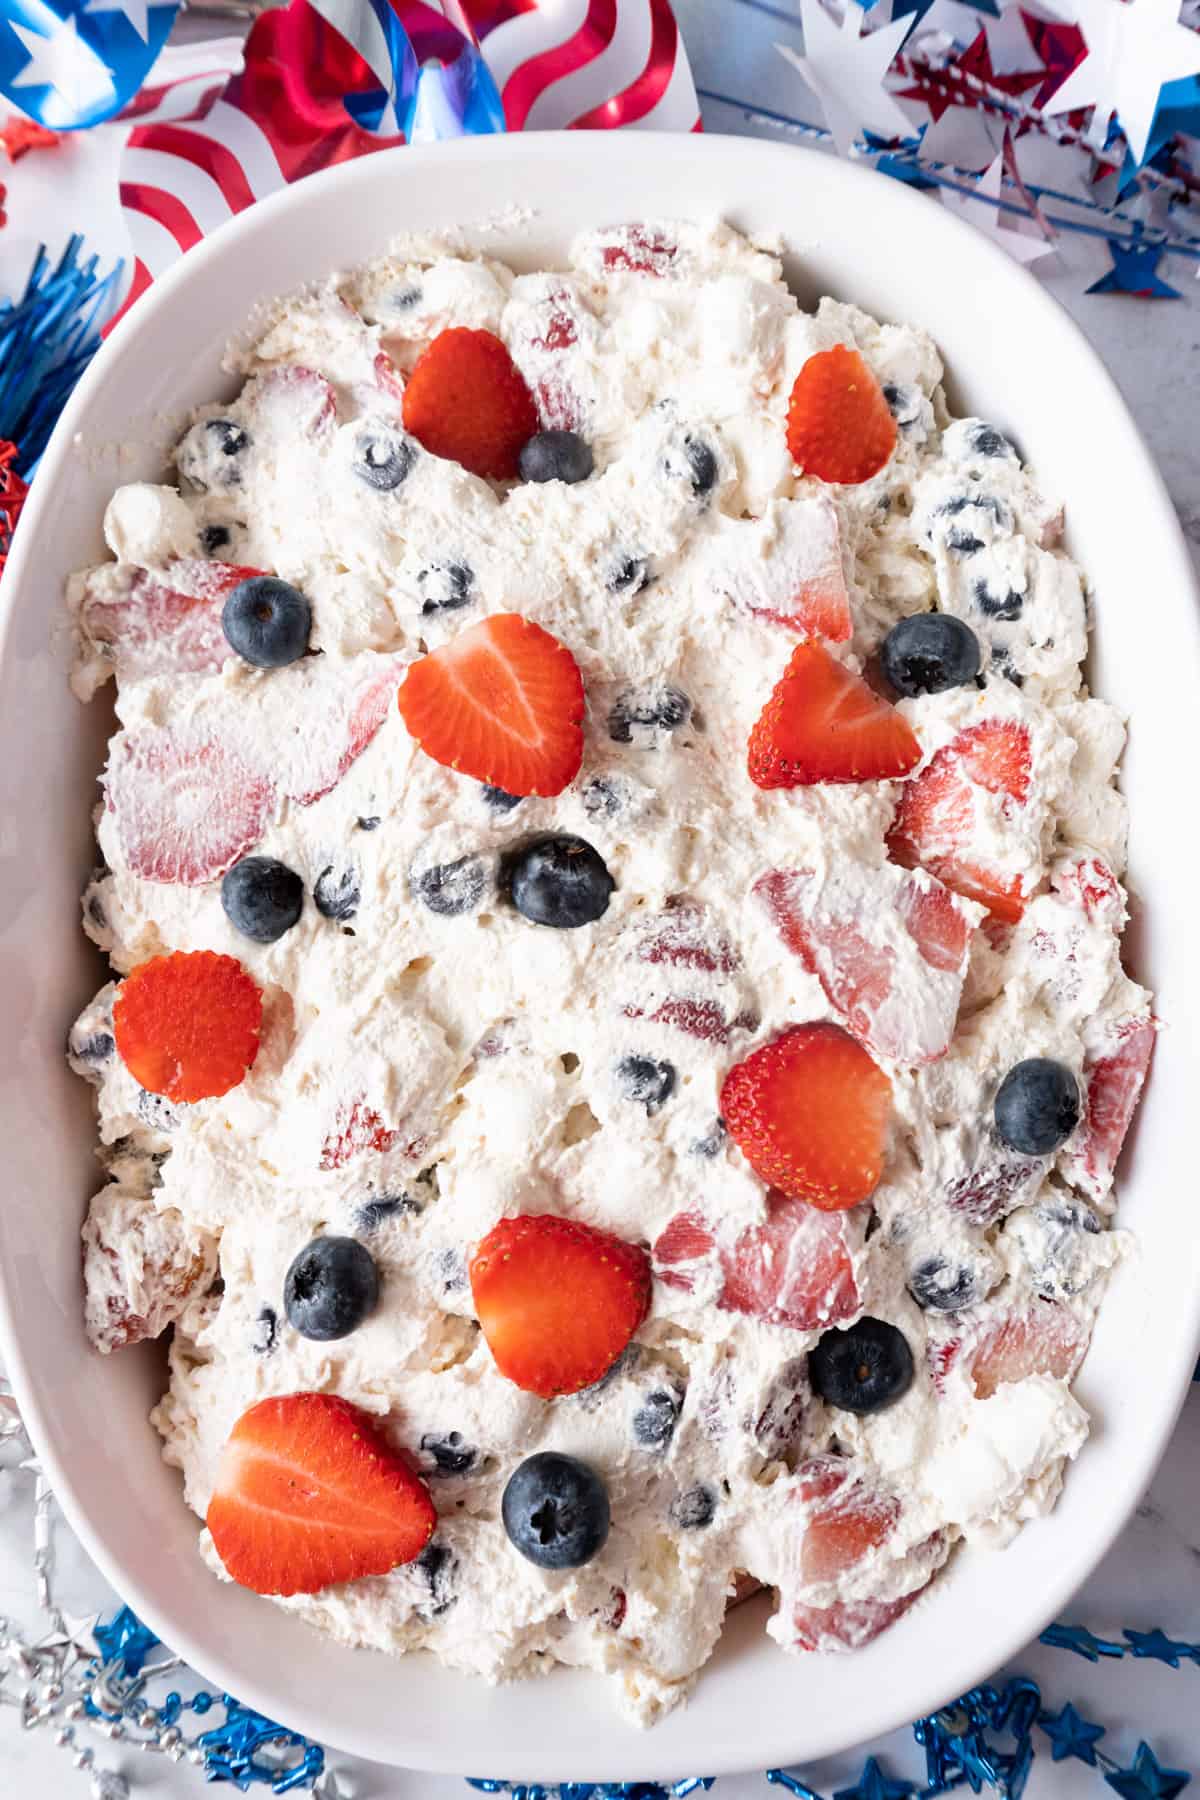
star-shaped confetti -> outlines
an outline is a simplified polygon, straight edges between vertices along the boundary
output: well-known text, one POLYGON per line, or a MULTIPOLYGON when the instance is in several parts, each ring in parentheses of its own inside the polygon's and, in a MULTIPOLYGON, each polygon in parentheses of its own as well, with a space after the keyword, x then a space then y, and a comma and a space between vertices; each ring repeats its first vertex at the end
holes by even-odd
POLYGON ((973 193, 967 194, 945 186, 941 191, 941 202, 947 209, 975 225, 1010 254, 1019 263, 1029 265, 1054 252, 1055 246, 1043 233, 1033 212, 1026 204, 1019 215, 994 203, 1002 199, 1023 198, 1022 189, 1012 189, 1004 194, 1005 156, 1001 151, 980 178, 973 193), (1027 220, 1032 229, 1024 232, 1015 227, 1018 217, 1027 220))
POLYGON ((1123 1633, 1136 1659, 1150 1659, 1163 1662, 1173 1668, 1178 1668, 1183 1660, 1200 1661, 1200 1646, 1173 1640, 1156 1628, 1147 1634, 1126 1628, 1123 1633))
POLYGON ((1056 1763, 1068 1758, 1076 1758, 1094 1767, 1096 1763, 1095 1745, 1105 1734, 1105 1728, 1084 1720, 1071 1704, 1067 1703, 1057 1714, 1040 1714, 1038 1722, 1051 1744, 1052 1760, 1056 1763))
POLYGON ((1174 1800, 1190 1782, 1191 1776, 1185 1771, 1162 1767, 1148 1745, 1143 1740, 1138 1746, 1132 1766, 1128 1769, 1118 1769, 1105 1775, 1104 1780, 1125 1800, 1174 1800))
MULTIPOLYGON (((1160 242, 1127 241, 1109 238, 1108 243, 1113 267, 1086 290, 1088 294, 1123 294, 1145 299, 1179 299, 1180 293, 1160 278, 1156 272, 1165 250, 1160 242)), ((1113 1654, 1110 1650, 1101 1654, 1113 1654)))
POLYGON ((1119 1659, 1124 1653, 1122 1646, 1100 1639, 1085 1627, 1054 1623, 1041 1634, 1039 1641, 1047 1646, 1067 1649, 1094 1663, 1102 1657, 1119 1659))
POLYGON ((53 147, 61 142, 61 134, 46 129, 33 120, 14 113, 0 127, 0 142, 10 162, 15 163, 31 150, 53 147))
POLYGON ((907 1800, 916 1792, 914 1784, 906 1781, 893 1781, 885 1775, 873 1755, 867 1761, 858 1782, 854 1787, 836 1791, 832 1800, 907 1800))
POLYGON ((787 45, 776 45, 778 52, 793 65, 817 99, 840 155, 849 155, 858 136, 866 130, 883 139, 913 137, 913 124, 882 86, 885 74, 908 32, 910 21, 902 18, 872 31, 862 32, 867 11, 854 0, 846 0, 840 24, 818 0, 799 0, 804 36, 804 54, 787 45))
POLYGON ((106 1625, 96 1627, 94 1634, 100 1656, 107 1662, 119 1657, 127 1674, 136 1675, 141 1672, 149 1652, 161 1642, 136 1616, 128 1607, 122 1607, 106 1625))
POLYGON ((1045 103, 1045 110, 1053 114, 1089 106, 1094 109, 1086 139, 1097 149, 1103 149, 1114 113, 1139 165, 1145 160, 1155 115, 1164 86, 1200 72, 1200 36, 1179 23, 1179 0, 1053 0, 1052 7, 1081 27, 1089 53, 1045 103))

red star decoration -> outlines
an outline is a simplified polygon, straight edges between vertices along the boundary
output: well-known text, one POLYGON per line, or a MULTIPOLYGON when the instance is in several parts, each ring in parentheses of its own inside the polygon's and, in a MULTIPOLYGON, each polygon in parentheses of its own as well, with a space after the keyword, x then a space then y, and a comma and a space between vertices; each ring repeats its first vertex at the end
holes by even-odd
MULTIPOLYGON (((1087 54, 1086 41, 1077 26, 1057 20, 1045 20, 1021 9, 1020 16, 1034 50, 1043 63, 1044 74, 1032 104, 1041 108, 1087 54)), ((1068 115, 1073 129, 1082 129, 1086 108, 1068 115)))
POLYGON ((0 441, 0 574, 2 574, 21 510, 28 493, 28 485, 12 465, 19 453, 16 445, 7 441, 0 441))
POLYGON ((9 117, 0 129, 0 141, 11 163, 15 163, 30 150, 48 148, 60 142, 61 134, 47 129, 30 119, 14 114, 9 117))

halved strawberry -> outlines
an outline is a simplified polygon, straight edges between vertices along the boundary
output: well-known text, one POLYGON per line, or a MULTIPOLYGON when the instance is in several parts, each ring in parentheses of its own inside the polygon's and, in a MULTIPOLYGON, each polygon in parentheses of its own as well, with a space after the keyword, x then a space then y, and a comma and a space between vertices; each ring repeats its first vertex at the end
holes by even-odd
POLYGON ((729 524, 716 540, 706 577, 741 610, 770 620, 807 637, 818 636, 832 642, 846 642, 852 637, 853 624, 842 562, 839 528, 835 508, 826 496, 816 495, 774 502, 762 519, 729 524))
POLYGON ((820 1021, 791 1027, 736 1065, 725 1079, 719 1106, 731 1136, 762 1180, 823 1210, 841 1210, 858 1204, 874 1191, 882 1172, 891 1107, 891 1081, 854 1039, 832 1022, 820 1021))
POLYGON ((799 469, 827 483, 859 484, 875 476, 890 459, 897 442, 897 428, 877 379, 859 352, 842 344, 808 357, 796 378, 788 404, 787 447, 799 469))
POLYGON ((567 649, 546 630, 517 614, 496 614, 456 636, 450 643, 411 664, 398 696, 399 709, 410 733, 433 760, 512 794, 553 796, 562 791, 577 775, 582 759, 583 682, 576 662, 567 649))
POLYGON ((748 748, 748 769, 752 782, 765 789, 833 782, 858 782, 903 776, 916 766, 923 752, 904 716, 816 642, 797 645, 786 669, 751 732, 748 748))
POLYGON ((503 1219, 480 1243, 470 1264, 471 1288, 480 1325, 499 1371, 519 1387, 547 1399, 578 1391, 599 1379, 619 1356, 649 1311, 651 1286, 650 1264, 644 1250, 607 1232, 553 1215, 529 1215, 503 1219))
POLYGON ((969 1370, 975 1394, 980 1399, 990 1398, 1002 1384, 1038 1374, 1067 1378, 1073 1375, 1086 1350, 1088 1334, 1084 1325, 1068 1308, 1053 1302, 1039 1302, 1028 1313, 1007 1315, 992 1323, 970 1352, 969 1370))
POLYGON ((901 789, 897 809, 887 841, 891 859, 905 868, 924 867, 954 892, 985 905, 996 920, 1015 924, 1023 915, 1025 898, 1019 878, 989 867, 972 849, 976 830, 976 789, 1003 796, 1007 807, 1018 808, 1027 802, 1031 787, 1031 754, 1028 730, 1016 720, 991 720, 966 728, 931 758, 928 764, 901 789))
POLYGON ((94 642, 107 646, 117 673, 123 679, 137 679, 159 673, 216 673, 233 653, 222 628, 223 603, 230 590, 242 580, 263 574, 263 570, 195 559, 179 559, 161 574, 130 565, 106 565, 91 573, 79 615, 83 629, 94 642))
POLYGON ((723 1277, 717 1307, 802 1331, 820 1330, 855 1317, 861 1307, 844 1219, 772 1190, 767 1197, 767 1221, 744 1229, 732 1244, 718 1250, 715 1237, 699 1213, 683 1213, 669 1223, 652 1248, 656 1274, 669 1285, 691 1290, 702 1264, 717 1255, 723 1277))
POLYGON ((275 791, 269 779, 229 746, 193 727, 178 730, 148 727, 119 734, 112 744, 109 763, 103 779, 107 807, 115 821, 120 850, 130 871, 148 880, 196 886, 219 877, 260 841, 275 802, 275 791))
POLYGON ((387 1443, 370 1415, 334 1394, 301 1392, 258 1401, 239 1417, 221 1455, 206 1520, 216 1550, 232 1580, 260 1594, 315 1593, 336 1584, 385 1573, 419 1555, 432 1537, 438 1517, 425 1484, 387 1443))
POLYGON ((1081 1143, 1071 1156, 1070 1176, 1095 1199, 1102 1199, 1112 1184, 1114 1170, 1135 1112, 1149 1068, 1157 1032, 1156 1021, 1148 1017, 1126 1019, 1116 1028, 1114 1049, 1085 1065, 1086 1103, 1084 1131, 1081 1143))
POLYGON ((491 332, 455 327, 440 332, 419 358, 409 377, 403 399, 403 425, 431 454, 457 462, 476 475, 503 479, 517 476, 519 450, 540 427, 532 395, 503 342, 491 332))

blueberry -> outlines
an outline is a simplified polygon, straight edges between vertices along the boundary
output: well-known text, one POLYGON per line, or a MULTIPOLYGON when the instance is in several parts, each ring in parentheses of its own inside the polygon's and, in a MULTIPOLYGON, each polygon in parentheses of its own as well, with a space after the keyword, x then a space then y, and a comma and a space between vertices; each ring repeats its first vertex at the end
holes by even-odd
POLYGON ((985 548, 984 542, 972 533, 962 530, 957 527, 953 527, 945 533, 944 542, 947 549, 961 556, 970 556, 985 548))
POLYGON ((575 929, 596 921, 606 912, 615 884, 602 858, 592 846, 580 838, 565 834, 539 837, 510 859, 505 870, 513 904, 525 918, 536 924, 559 929, 575 929))
POLYGON ((707 442, 688 432, 683 438, 681 447, 673 446, 668 450, 665 460, 665 468, 669 475, 686 479, 690 484, 692 496, 700 500, 710 493, 717 480, 718 468, 716 453, 707 442))
POLYGON ((420 1572, 428 1586, 430 1597, 428 1606, 418 1609, 426 1617, 437 1617, 443 1614, 455 1603, 457 1596, 454 1590, 454 1577, 457 1567, 457 1559, 447 1546, 434 1542, 427 1545, 415 1560, 415 1566, 420 1572))
POLYGON ((997 428, 983 421, 976 421, 971 424, 966 433, 969 449, 978 456, 989 458, 1006 458, 1014 461, 1018 460, 1015 449, 1011 443, 997 428))
POLYGON ((163 1096, 144 1089, 139 1089, 136 1106, 138 1118, 151 1129, 162 1132, 170 1132, 178 1127, 181 1115, 176 1105, 163 1096))
POLYGON ((932 1256, 915 1267, 909 1276, 908 1288, 917 1305, 926 1310, 957 1313, 975 1305, 982 1297, 978 1271, 970 1265, 954 1263, 941 1256, 932 1256))
POLYGON ((422 289, 416 285, 410 285, 391 294, 391 306, 398 311, 405 311, 410 310, 419 303, 422 297, 422 289))
POLYGON ((689 1146, 690 1153, 708 1160, 714 1159, 723 1149, 727 1135, 723 1120, 719 1118, 714 1123, 712 1130, 703 1137, 696 1140, 689 1146))
POLYGON ((250 441, 249 435, 243 427, 233 421, 225 419, 213 419, 206 421, 205 429, 214 452, 230 459, 238 457, 248 448, 250 441))
POLYGON ((361 887, 360 878, 356 870, 348 868, 335 872, 334 865, 327 865, 318 876, 313 892, 314 903, 321 914, 334 921, 344 923, 356 916, 361 900, 361 887))
POLYGON ((263 1306, 257 1315, 255 1334, 251 1347, 257 1355, 269 1355, 275 1348, 277 1339, 278 1317, 276 1310, 268 1306, 263 1306))
POLYGON ((993 653, 992 666, 992 671, 1008 681, 1017 688, 1022 688, 1025 683, 1025 676, 1016 667, 1010 654, 1004 651, 993 653))
POLYGON ((883 383, 882 388, 883 397, 896 422, 902 429, 913 425, 921 418, 923 394, 921 389, 913 384, 883 383))
POLYGON ((692 707, 690 699, 679 689, 669 686, 624 692, 617 698, 608 716, 608 734, 617 743, 632 743, 636 728, 673 732, 686 723, 691 715, 692 707))
POLYGON ((591 1411, 601 1404, 612 1387, 635 1367, 641 1356, 641 1347, 632 1341, 597 1380, 575 1394, 573 1399, 587 1411, 591 1411))
POLYGON ((465 855, 452 862, 436 865, 410 877, 413 894, 433 913, 446 917, 459 916, 475 908, 483 896, 487 883, 487 875, 482 861, 478 856, 465 855))
POLYGON ((669 1062, 629 1054, 619 1061, 615 1071, 618 1085, 625 1098, 644 1107, 649 1117, 658 1112, 675 1090, 677 1078, 675 1067, 669 1062))
POLYGON ((884 674, 895 691, 904 696, 941 692, 973 681, 980 668, 980 648, 977 638, 967 625, 953 615, 942 613, 923 613, 902 619, 888 632, 881 649, 881 661, 884 674))
POLYGON ((474 596, 475 577, 469 566, 459 560, 443 563, 432 563, 420 571, 417 579, 422 598, 422 614, 429 615, 442 611, 458 610, 470 604, 474 596))
POLYGON ((356 1210, 354 1221, 356 1230, 367 1236, 377 1230, 386 1219, 406 1215, 419 1215, 424 1209, 424 1203, 405 1192, 399 1196, 380 1195, 362 1203, 356 1210))
POLYGON ((644 1447, 658 1451, 666 1449, 674 1434, 682 1405, 683 1395, 675 1388, 660 1387, 647 1394, 633 1415, 632 1426, 634 1437, 644 1447))
POLYGON ((537 1566, 547 1569, 575 1568, 591 1560, 603 1548, 610 1528, 610 1506, 605 1484, 593 1470, 573 1457, 551 1452, 539 1452, 522 1462, 507 1482, 502 1499, 502 1518, 508 1537, 518 1551, 537 1566))
POLYGON ((199 543, 204 556, 211 557, 219 550, 228 547, 231 540, 231 533, 226 526, 214 524, 203 526, 199 534, 199 543))
POLYGON ((78 1037, 73 1031, 68 1043, 68 1050, 71 1058, 93 1069, 98 1069, 112 1058, 115 1048, 115 1041, 111 1032, 101 1031, 78 1037))
POLYGON ((306 597, 290 584, 272 576, 254 576, 240 582, 230 591, 223 608, 222 623, 224 633, 233 650, 252 666, 264 668, 279 667, 293 663, 306 653, 311 625, 311 607, 306 597))
POLYGON ((303 908, 304 886, 300 876, 280 861, 266 856, 247 856, 234 865, 223 878, 220 892, 223 909, 236 930, 253 941, 264 944, 276 942, 298 922, 303 908))
POLYGON ((439 1252, 434 1259, 434 1264, 444 1292, 449 1293, 463 1290, 467 1284, 467 1271, 464 1259, 460 1252, 453 1248, 448 1247, 439 1252))
POLYGON ((1080 1114, 1079 1086, 1075 1074, 1061 1063, 1041 1057, 1022 1060, 1007 1072, 996 1095, 994 1106, 995 1128, 1003 1143, 1024 1154, 1034 1156, 1048 1155, 1064 1143, 1076 1127, 1080 1114))
POLYGON ((605 578, 605 586, 609 592, 621 594, 638 594, 649 584, 651 578, 648 559, 622 554, 611 566, 605 578))
POLYGON ((514 795, 494 785, 484 784, 481 788, 481 797, 488 808, 496 813, 505 814, 515 809, 521 802, 522 796, 514 795))
POLYGON ((358 816, 357 823, 358 829, 367 832, 372 832, 378 828, 381 822, 380 816, 376 815, 358 816))
POLYGON ((478 1453, 474 1447, 466 1443, 461 1433, 455 1429, 441 1437, 436 1434, 424 1434, 420 1441, 420 1449, 433 1460, 434 1468, 430 1473, 441 1476, 459 1476, 467 1474, 475 1463, 478 1453))
POLYGON ((712 1488, 701 1484, 685 1491, 676 1497, 670 1508, 670 1517, 677 1527, 686 1530, 702 1528, 710 1524, 716 1512, 717 1496, 712 1488))
POLYGON ((998 496, 977 490, 969 493, 953 496, 936 510, 943 516, 957 517, 972 507, 991 515, 999 531, 1007 535, 1013 528, 1013 520, 1009 508, 998 496))
POLYGON ((302 1249, 288 1268, 284 1288, 284 1306, 290 1325, 303 1336, 319 1342, 343 1338, 359 1327, 374 1309, 379 1297, 378 1269, 369 1251, 353 1238, 341 1236, 318 1236, 302 1249))
POLYGON ((906 1339, 892 1324, 873 1318, 863 1317, 848 1329, 826 1331, 809 1354, 809 1376, 814 1391, 834 1407, 861 1415, 876 1412, 899 1400, 912 1384, 914 1369, 912 1354, 906 1339))
POLYGON ((581 796, 584 809, 590 817, 615 817, 623 808, 624 796, 620 783, 604 777, 595 777, 586 784, 581 796))
POLYGON ((550 429, 538 433, 526 442, 519 454, 519 467, 522 480, 531 483, 542 483, 557 480, 571 485, 585 480, 592 474, 594 465, 591 448, 583 438, 573 431, 561 429, 550 429))
POLYGON ((1022 615, 1025 596, 1012 588, 1002 595, 995 594, 983 578, 973 583, 972 596, 975 604, 985 616, 1004 621, 1014 621, 1022 615))
POLYGON ((392 492, 402 484, 410 472, 416 459, 417 449, 414 441, 400 432, 385 426, 371 426, 360 431, 355 440, 352 467, 356 477, 379 492, 392 492))

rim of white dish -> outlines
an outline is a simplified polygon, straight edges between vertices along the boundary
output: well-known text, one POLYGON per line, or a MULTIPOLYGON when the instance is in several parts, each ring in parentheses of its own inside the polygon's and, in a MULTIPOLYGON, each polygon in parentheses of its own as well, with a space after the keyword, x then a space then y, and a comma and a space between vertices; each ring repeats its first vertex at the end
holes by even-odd
MULTIPOLYGON (((492 183, 500 170, 540 156, 597 164, 630 156, 745 162, 748 182, 785 178, 797 155, 821 163, 823 183, 855 190, 887 181, 890 208, 929 218, 929 200, 876 172, 796 146, 736 136, 646 133, 632 144, 626 132, 535 132, 378 152, 314 175, 283 189, 222 224, 157 278, 110 334, 70 398, 44 454, 0 591, 0 657, 4 656, 17 600, 32 566, 41 516, 109 366, 153 312, 167 310, 209 262, 253 238, 265 222, 289 211, 302 213, 316 191, 371 186, 395 160, 432 172, 449 159, 480 162, 492 183)), ((1190 1347, 1181 1337, 1178 1365, 1144 1401, 1145 1453, 1130 1465, 1107 1530, 1090 1548, 1085 1566, 1070 1566, 1013 1625, 993 1631, 984 1649, 966 1644, 951 1689, 914 1669, 909 1678, 863 1694, 855 1742, 865 1742, 929 1712, 994 1674, 1052 1620, 1122 1532, 1161 1458, 1187 1393, 1200 1348, 1200 1311, 1190 1347)), ((145 1593, 136 1572, 111 1553, 95 1531, 66 1462, 58 1455, 21 1344, 16 1340, 5 1282, 0 1280, 0 1348, 30 1435, 68 1522, 101 1572, 132 1609, 202 1676, 275 1719, 288 1720, 286 1697, 248 1663, 240 1669, 209 1654, 185 1622, 167 1615, 145 1593)), ((1032 295, 1090 368, 1089 378, 1123 426, 1122 456, 1137 467, 1144 527, 1156 535, 1156 554, 1193 602, 1194 661, 1200 666, 1200 591, 1180 526, 1161 475, 1110 373, 1064 307, 1032 275, 968 224, 939 209, 936 215, 950 253, 957 242, 990 261, 996 288, 1032 295)), ((467 1742, 421 1752, 402 1766, 465 1776, 495 1774, 494 1761, 504 1760, 506 1776, 525 1781, 679 1779, 679 1749, 656 1748, 656 1733, 613 1732, 614 1748, 601 1767, 564 1766, 560 1753, 531 1743, 518 1758, 467 1742)), ((785 1718, 754 1717, 753 1766, 770 1768, 852 1749, 842 1728, 805 1719, 805 1744, 797 1751, 797 1726, 785 1718)), ((394 1766, 411 1751, 385 1725, 373 1734, 344 1727, 319 1711, 294 1727, 326 1745, 394 1766)), ((730 1741, 701 1755, 705 1775, 745 1770, 749 1751, 730 1741)), ((230 320, 231 334, 246 321, 230 320)))

